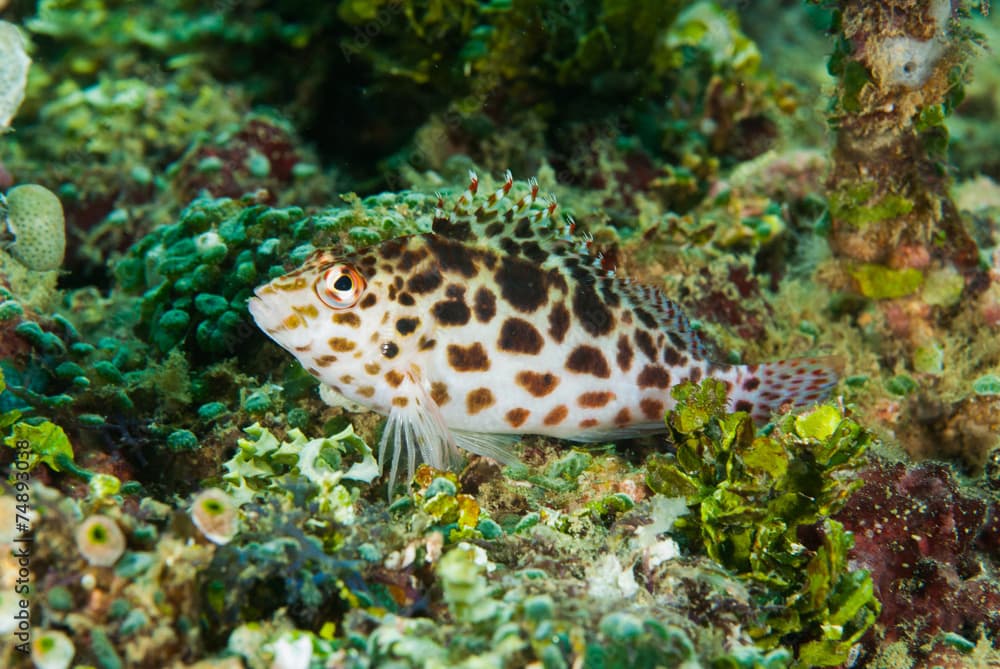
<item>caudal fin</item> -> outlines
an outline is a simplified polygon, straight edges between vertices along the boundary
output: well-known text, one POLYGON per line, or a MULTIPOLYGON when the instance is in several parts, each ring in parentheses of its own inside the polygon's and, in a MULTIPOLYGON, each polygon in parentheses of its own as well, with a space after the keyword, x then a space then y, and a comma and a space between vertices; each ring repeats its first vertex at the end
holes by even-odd
POLYGON ((736 367, 736 379, 729 397, 730 408, 734 410, 747 411, 758 424, 767 422, 773 413, 792 407, 803 407, 826 399, 838 381, 843 369, 843 359, 837 356, 792 359, 755 365, 736 367))

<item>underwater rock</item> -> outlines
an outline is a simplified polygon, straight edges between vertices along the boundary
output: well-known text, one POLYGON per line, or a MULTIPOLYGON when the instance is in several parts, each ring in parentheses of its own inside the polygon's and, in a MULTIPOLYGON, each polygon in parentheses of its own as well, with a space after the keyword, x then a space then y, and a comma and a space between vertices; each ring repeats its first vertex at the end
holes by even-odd
POLYGON ((867 646, 905 640, 913 657, 926 657, 946 633, 975 634, 981 629, 994 636, 1000 631, 1000 589, 993 577, 1000 552, 997 542, 997 525, 1000 508, 997 503, 962 493, 949 469, 935 463, 913 467, 876 460, 859 473, 863 483, 837 516, 854 535, 855 543, 850 555, 857 564, 870 570, 882 611, 875 632, 864 641, 867 646), (925 647, 926 641, 937 640, 925 647))

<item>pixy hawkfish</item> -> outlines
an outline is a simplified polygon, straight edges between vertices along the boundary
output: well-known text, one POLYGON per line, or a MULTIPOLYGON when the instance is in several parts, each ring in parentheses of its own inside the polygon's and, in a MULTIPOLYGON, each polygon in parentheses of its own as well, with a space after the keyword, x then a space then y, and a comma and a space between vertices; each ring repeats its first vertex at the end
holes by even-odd
POLYGON ((574 236, 572 220, 557 221, 555 200, 540 197, 537 182, 529 181, 516 201, 511 196, 515 184, 509 172, 499 190, 481 195, 477 176, 448 211, 440 200, 430 232, 391 239, 352 254, 318 249, 301 267, 258 288, 248 306, 257 324, 323 384, 326 398, 341 397, 389 417, 378 448, 380 465, 390 460, 390 485, 403 463, 411 475, 418 460, 442 470, 458 463, 461 448, 506 462, 514 461, 513 445, 521 434, 539 434, 580 442, 602 441, 665 431, 664 414, 674 405, 669 391, 675 384, 712 377, 726 384, 730 408, 749 412, 760 423, 781 407, 805 405, 824 398, 838 380, 829 358, 794 359, 755 365, 728 365, 712 361, 704 344, 676 303, 654 288, 619 277, 588 251, 588 239, 574 236))

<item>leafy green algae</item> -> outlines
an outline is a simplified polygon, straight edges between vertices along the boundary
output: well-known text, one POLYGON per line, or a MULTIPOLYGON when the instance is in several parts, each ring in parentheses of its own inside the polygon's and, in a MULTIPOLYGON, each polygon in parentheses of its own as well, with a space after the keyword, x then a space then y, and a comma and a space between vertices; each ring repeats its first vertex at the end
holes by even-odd
POLYGON ((874 264, 864 264, 852 271, 852 275, 857 282, 861 293, 867 297, 874 299, 889 299, 907 296, 917 291, 923 283, 924 278, 922 273, 918 270, 913 268, 907 268, 896 270, 874 264))
POLYGON ((873 623, 880 609, 868 572, 848 570, 848 555, 854 539, 832 515, 838 511, 858 484, 850 475, 874 438, 834 407, 822 406, 804 416, 783 418, 769 435, 759 434, 746 412, 726 413, 724 384, 710 378, 698 386, 686 382, 671 391, 678 405, 666 420, 677 454, 654 454, 648 462, 647 484, 659 494, 685 497, 692 513, 677 520, 676 527, 696 550, 699 545, 710 557, 751 584, 770 612, 750 624, 750 634, 763 649, 794 644, 799 663, 808 667, 843 663, 851 647, 873 623))

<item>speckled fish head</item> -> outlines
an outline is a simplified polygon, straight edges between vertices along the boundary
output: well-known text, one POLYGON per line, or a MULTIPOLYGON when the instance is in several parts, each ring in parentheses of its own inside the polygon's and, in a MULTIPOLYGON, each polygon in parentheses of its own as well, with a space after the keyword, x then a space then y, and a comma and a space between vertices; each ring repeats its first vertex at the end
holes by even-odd
POLYGON ((255 289, 255 297, 250 299, 248 307, 257 325, 276 342, 296 357, 313 374, 328 384, 335 384, 334 377, 343 375, 355 367, 361 368, 368 357, 363 350, 370 345, 370 335, 378 330, 382 315, 367 307, 374 302, 372 296, 385 289, 373 263, 354 255, 337 256, 327 249, 316 252, 299 268, 255 289))

